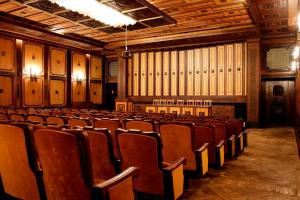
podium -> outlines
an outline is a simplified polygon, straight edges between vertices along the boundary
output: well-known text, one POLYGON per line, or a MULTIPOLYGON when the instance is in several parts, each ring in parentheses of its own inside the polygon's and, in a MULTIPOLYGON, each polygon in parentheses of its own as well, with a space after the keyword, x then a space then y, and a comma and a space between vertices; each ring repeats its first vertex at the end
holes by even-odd
POLYGON ((127 98, 116 98, 115 101, 115 110, 121 112, 132 112, 133 110, 133 101, 131 99, 127 98))

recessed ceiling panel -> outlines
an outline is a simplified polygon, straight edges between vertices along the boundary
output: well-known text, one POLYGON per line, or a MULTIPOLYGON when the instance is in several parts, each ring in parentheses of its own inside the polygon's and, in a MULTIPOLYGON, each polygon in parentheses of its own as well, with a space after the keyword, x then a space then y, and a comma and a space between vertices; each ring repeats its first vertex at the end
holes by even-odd
POLYGON ((120 11, 123 11, 135 9, 139 8, 144 7, 144 5, 135 0, 111 0, 103 3, 105 4, 116 9, 120 11))
POLYGON ((89 19, 89 17, 83 15, 76 12, 70 11, 66 12, 64 12, 56 14, 58 15, 65 18, 75 21, 84 20, 89 19))
POLYGON ((56 4, 54 4, 46 0, 39 0, 41 1, 37 1, 29 4, 29 5, 42 10, 52 13, 64 10, 64 8, 59 6, 56 4))
POLYGON ((80 23, 85 25, 89 27, 96 28, 107 26, 107 25, 98 21, 91 19, 91 20, 80 22, 80 23))

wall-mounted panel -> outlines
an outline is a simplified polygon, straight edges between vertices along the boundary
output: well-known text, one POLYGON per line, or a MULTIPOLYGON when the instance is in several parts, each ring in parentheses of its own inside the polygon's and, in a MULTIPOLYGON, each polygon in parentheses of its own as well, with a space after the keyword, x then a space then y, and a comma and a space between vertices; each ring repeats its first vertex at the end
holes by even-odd
POLYGON ((243 58, 244 62, 243 61, 244 69, 244 77, 243 75, 244 83, 244 94, 246 97, 247 93, 247 78, 248 74, 246 73, 248 73, 247 66, 247 58, 248 60, 247 55, 247 43, 245 43, 244 46, 244 60, 243 58))
POLYGON ((127 80, 127 92, 128 96, 132 96, 132 60, 130 57, 128 60, 128 69, 127 73, 128 71, 127 80))
POLYGON ((13 104, 13 77, 9 76, 0 76, 0 106, 9 106, 13 104))
POLYGON ((15 40, 0 38, 0 71, 14 71, 15 67, 15 40))
POLYGON ((73 53, 72 56, 72 74, 74 78, 79 77, 81 77, 85 79, 86 75, 86 58, 84 54, 77 53, 73 53))
POLYGON ((38 45, 27 43, 25 43, 24 46, 24 57, 23 55, 24 63, 24 74, 29 75, 32 73, 38 75, 36 76, 43 75, 44 69, 44 64, 43 49, 43 45, 38 45))
POLYGON ((171 76, 170 74, 171 78, 171 96, 175 96, 179 95, 177 93, 177 88, 178 78, 177 80, 178 74, 178 51, 172 51, 171 54, 171 76))
POLYGON ((133 56, 133 96, 139 96, 139 53, 134 53, 133 56))
POLYGON ((62 106, 66 104, 66 81, 64 80, 50 80, 50 105, 58 106, 62 106))
POLYGON ((207 48, 202 48, 202 79, 201 86, 202 84, 202 96, 207 96, 209 91, 208 92, 209 86, 209 49, 207 48))
POLYGON ((233 73, 234 57, 234 49, 233 45, 229 44, 231 45, 226 45, 226 53, 227 57, 226 66, 227 70, 226 75, 227 73, 226 79, 227 77, 226 86, 226 95, 228 96, 232 96, 233 94, 233 73))
POLYGON ((50 75, 66 76, 66 50, 61 49, 51 48, 50 51, 50 75))
POLYGON ((156 73, 155 82, 155 95, 157 96, 161 96, 162 94, 162 52, 155 52, 155 69, 156 73))
POLYGON ((37 78, 36 80, 32 80, 29 78, 24 78, 23 87, 23 91, 24 91, 23 95, 24 101, 24 106, 43 106, 44 102, 44 92, 43 87, 44 89, 43 79, 41 78, 37 78))
POLYGON ((243 44, 241 43, 237 44, 235 44, 235 49, 234 47, 235 53, 235 88, 235 95, 242 95, 243 93, 243 44))
POLYGON ((188 50, 187 53, 187 95, 190 96, 194 95, 194 50, 188 50))
POLYGON ((154 69, 154 52, 149 52, 148 55, 148 80, 147 78, 148 82, 148 96, 154 96, 154 74, 155 76, 154 69))
POLYGON ((209 58, 210 71, 209 69, 210 75, 210 79, 209 77, 210 82, 209 89, 210 87, 210 92, 209 92, 211 96, 215 96, 216 95, 217 87, 216 89, 217 83, 216 69, 217 53, 217 49, 216 47, 212 47, 210 48, 209 49, 209 58))
POLYGON ((90 101, 94 103, 95 104, 102 104, 102 83, 96 83, 92 82, 91 84, 90 82, 90 101))
POLYGON ((218 68, 217 70, 218 72, 218 90, 217 94, 220 96, 223 96, 225 93, 225 75, 224 71, 225 61, 225 47, 223 46, 218 46, 217 49, 218 60, 217 64, 218 68))
POLYGON ((85 102, 86 100, 86 85, 85 81, 82 81, 79 85, 75 80, 72 84, 72 102, 85 102))
POLYGON ((184 96, 185 94, 185 77, 186 71, 185 73, 186 67, 186 52, 184 51, 179 51, 179 94, 180 96, 184 96))
POLYGON ((103 70, 102 63, 102 58, 100 57, 95 56, 91 56, 90 61, 91 65, 90 63, 90 79, 101 80, 102 80, 102 68, 103 70))
POLYGON ((201 61, 202 57, 201 56, 202 52, 201 49, 195 49, 194 54, 195 54, 194 56, 195 64, 194 62, 195 66, 195 77, 194 81, 195 87, 194 92, 195 96, 197 96, 201 95, 201 61))
POLYGON ((166 51, 164 52, 163 53, 163 96, 169 96, 169 79, 170 75, 169 77, 170 60, 170 52, 166 51))
POLYGON ((141 83, 140 82, 141 89, 141 96, 146 96, 147 84, 147 80, 146 76, 147 72, 147 54, 146 52, 142 52, 140 55, 141 63, 140 61, 141 69, 141 81, 140 79, 141 83))

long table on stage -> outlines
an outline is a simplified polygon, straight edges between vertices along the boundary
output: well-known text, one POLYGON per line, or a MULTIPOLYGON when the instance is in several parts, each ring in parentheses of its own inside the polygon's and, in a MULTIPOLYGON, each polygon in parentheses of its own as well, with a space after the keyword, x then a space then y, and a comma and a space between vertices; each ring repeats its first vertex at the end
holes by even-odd
POLYGON ((188 114, 195 116, 211 116, 212 111, 212 107, 210 106, 199 106, 181 105, 147 105, 146 108, 146 112, 150 112, 159 113, 163 112, 166 113, 188 114))

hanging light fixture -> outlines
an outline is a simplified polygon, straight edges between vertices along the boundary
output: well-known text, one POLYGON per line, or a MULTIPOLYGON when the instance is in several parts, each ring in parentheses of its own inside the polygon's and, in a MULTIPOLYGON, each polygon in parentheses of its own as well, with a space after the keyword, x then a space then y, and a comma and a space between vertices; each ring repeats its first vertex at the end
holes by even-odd
POLYGON ((111 8, 101 3, 96 0, 50 0, 50 2, 58 4, 60 6, 73 11, 77 12, 81 14, 89 17, 106 24, 114 27, 118 27, 126 25, 132 25, 136 23, 137 22, 133 19, 123 14, 118 11, 111 8))
POLYGON ((132 56, 130 50, 128 48, 128 31, 127 26, 126 24, 125 35, 125 49, 122 54, 123 57, 126 58, 130 58, 132 56))

